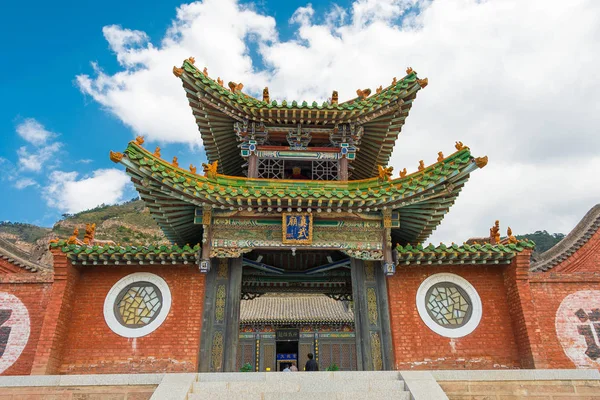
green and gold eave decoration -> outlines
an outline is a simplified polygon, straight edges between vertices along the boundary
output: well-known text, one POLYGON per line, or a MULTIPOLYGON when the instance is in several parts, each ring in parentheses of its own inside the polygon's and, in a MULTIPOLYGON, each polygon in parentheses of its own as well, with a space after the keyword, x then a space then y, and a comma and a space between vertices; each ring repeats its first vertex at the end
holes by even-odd
POLYGON ((285 100, 279 103, 275 100, 271 101, 267 87, 263 91, 263 100, 258 99, 242 92, 243 84, 229 81, 226 88, 223 80, 219 77, 215 80, 209 77, 207 67, 201 72, 195 65, 195 60, 192 56, 184 61, 181 68, 173 67, 173 73, 177 77, 197 88, 201 89, 215 98, 246 115, 257 116, 261 114, 261 110, 279 109, 284 110, 320 110, 324 116, 329 112, 348 111, 347 118, 354 118, 362 113, 373 111, 399 100, 406 100, 417 91, 428 85, 428 78, 419 79, 416 72, 412 68, 408 68, 404 77, 398 80, 395 77, 387 88, 379 87, 372 93, 370 89, 357 90, 357 96, 345 102, 338 102, 338 95, 334 90, 331 101, 326 101, 319 104, 315 101, 310 103, 306 101, 299 102, 295 100, 289 102, 285 100))
POLYGON ((170 245, 134 245, 130 244, 122 245, 117 244, 83 245, 69 242, 65 240, 54 240, 49 243, 50 249, 60 249, 74 265, 107 265, 156 264, 160 265, 171 264, 190 264, 199 262, 199 258, 200 244, 180 246, 176 244, 170 245))
POLYGON ((533 250, 535 247, 535 242, 527 240, 521 240, 514 243, 499 244, 482 243, 466 244, 458 245, 454 243, 448 246, 442 243, 438 247, 431 244, 424 246, 420 244, 414 246, 409 244, 405 246, 399 245, 395 246, 395 256, 399 267, 406 265, 445 265, 452 264, 456 265, 467 264, 508 264, 517 254, 527 250, 533 250))
POLYGON ((205 175, 196 174, 196 167, 190 165, 190 170, 183 169, 174 163, 165 160, 141 147, 136 141, 131 141, 124 154, 111 152, 111 160, 124 164, 131 171, 140 171, 144 177, 150 178, 190 196, 229 206, 238 206, 240 198, 245 205, 248 199, 260 199, 264 201, 289 198, 297 200, 333 200, 337 205, 340 201, 347 202, 354 201, 356 208, 361 200, 382 204, 391 203, 413 196, 460 175, 471 172, 486 165, 487 157, 473 158, 468 147, 463 147, 448 157, 427 167, 420 165, 419 170, 411 174, 406 174, 406 169, 396 178, 391 177, 392 168, 382 168, 381 175, 367 179, 344 181, 322 181, 250 178, 224 175, 213 172, 206 172, 212 165, 203 164, 205 168, 205 175))
POLYGON ((456 144, 456 152, 444 158, 440 151, 437 163, 427 166, 421 161, 416 172, 408 174, 405 167, 398 178, 392 178, 392 168, 379 167, 379 175, 371 178, 351 181, 321 181, 299 180, 255 179, 217 174, 217 163, 203 164, 204 175, 196 174, 196 167, 190 164, 189 171, 180 167, 175 157, 172 163, 162 159, 158 147, 153 154, 142 147, 143 139, 139 137, 130 143, 124 153, 111 152, 110 159, 124 165, 141 197, 146 203, 155 219, 171 241, 182 243, 197 241, 201 227, 194 226, 195 207, 207 206, 227 210, 269 212, 297 211, 318 212, 376 212, 388 208, 400 211, 402 229, 398 233, 401 243, 423 242, 438 224, 454 202, 473 170, 484 167, 487 163, 487 157, 473 158, 469 149, 460 142, 456 144))

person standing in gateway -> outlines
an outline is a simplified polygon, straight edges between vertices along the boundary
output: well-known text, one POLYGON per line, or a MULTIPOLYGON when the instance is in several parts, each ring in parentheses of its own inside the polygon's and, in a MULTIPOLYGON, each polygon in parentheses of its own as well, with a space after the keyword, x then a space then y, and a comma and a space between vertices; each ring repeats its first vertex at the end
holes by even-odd
POLYGON ((313 359, 313 355, 312 353, 308 353, 308 360, 306 363, 305 367, 305 371, 319 371, 318 365, 316 361, 313 359))

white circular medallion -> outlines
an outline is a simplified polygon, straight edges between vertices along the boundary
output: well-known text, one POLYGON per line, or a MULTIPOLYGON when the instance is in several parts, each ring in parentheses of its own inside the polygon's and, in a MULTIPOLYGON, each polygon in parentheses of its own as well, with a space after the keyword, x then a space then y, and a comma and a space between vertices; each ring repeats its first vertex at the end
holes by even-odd
POLYGON ((28 341, 30 333, 30 320, 28 311, 25 305, 14 295, 4 292, 0 292, 0 374, 16 362, 24 349, 28 341))
POLYGON ((171 294, 167 283, 160 277, 154 274, 145 272, 141 272, 128 275, 117 282, 107 294, 104 305, 104 317, 107 324, 112 331, 121 336, 129 338, 135 338, 145 336, 157 329, 165 320, 169 312, 171 304, 171 294))
POLYGON ((439 273, 431 276, 424 280, 417 291, 416 299, 417 309, 422 320, 431 330, 442 336, 453 338, 463 337, 473 332, 480 322, 482 314, 482 306, 480 297, 474 287, 465 279, 457 275, 449 273, 439 273))
POLYGON ((600 290, 582 290, 570 294, 563 299, 557 310, 555 320, 555 326, 558 339, 565 353, 574 364, 576 368, 600 368, 600 290))

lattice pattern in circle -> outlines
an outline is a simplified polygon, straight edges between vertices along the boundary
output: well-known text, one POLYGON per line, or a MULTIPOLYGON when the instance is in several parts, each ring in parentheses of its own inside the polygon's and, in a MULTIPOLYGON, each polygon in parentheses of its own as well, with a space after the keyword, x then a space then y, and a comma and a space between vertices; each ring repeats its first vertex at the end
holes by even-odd
POLYGON ((459 286, 450 282, 441 282, 432 286, 428 291, 425 298, 428 313, 435 322, 442 326, 449 328, 457 328, 463 326, 469 321, 472 311, 472 304, 469 295, 459 286))
POLYGON ((140 327, 147 325, 157 317, 162 306, 162 296, 157 286, 149 282, 136 282, 124 288, 119 294, 115 303, 115 315, 117 319, 123 326, 131 328, 140 327))

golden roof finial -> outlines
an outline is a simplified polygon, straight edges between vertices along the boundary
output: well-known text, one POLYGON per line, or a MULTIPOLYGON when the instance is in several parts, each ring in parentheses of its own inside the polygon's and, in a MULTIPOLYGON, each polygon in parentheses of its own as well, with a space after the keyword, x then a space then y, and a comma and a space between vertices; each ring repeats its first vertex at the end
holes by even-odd
POLYGON ((404 178, 407 174, 407 170, 405 167, 404 169, 400 171, 400 178, 404 178))
POLYGON ((193 65, 195 64, 195 58, 192 56, 191 55, 188 59, 188 62, 193 65))
POLYGON ((444 160, 444 156, 442 151, 438 152, 438 155, 437 162, 440 162, 444 160))
POLYGON ((144 142, 144 136, 138 135, 135 139, 136 144, 140 145, 141 146, 144 142))
POLYGON ((380 165, 378 165, 378 179, 381 181, 387 181, 391 180, 392 173, 393 169, 393 167, 388 167, 386 168, 380 165))
POLYGON ((376 87, 376 93, 378 94, 382 92, 383 89, 381 84, 377 89, 376 87))
POLYGON ((407 75, 409 75, 415 71, 410 67, 407 67, 406 72, 407 75))
POLYGON ((172 161, 172 165, 176 167, 179 167, 178 160, 177 156, 174 156, 172 161))
POLYGON ((161 150, 159 146, 157 146, 153 154, 156 157, 160 158, 161 156, 161 150))
POLYGON ((242 90, 244 85, 241 83, 238 84, 238 83, 232 81, 228 83, 228 85, 233 94, 234 93, 235 93, 242 90))
POLYGON ((514 235, 513 237, 512 231, 510 227, 509 226, 507 230, 508 242, 510 244, 516 244, 518 241, 516 237, 514 235))
POLYGON ((110 160, 116 163, 118 163, 122 160, 123 156, 123 153, 118 152, 114 152, 111 150, 109 154, 110 160))
POLYGON ((363 100, 367 98, 371 93, 371 89, 367 88, 367 89, 360 90, 362 89, 357 89, 356 94, 357 92, 357 96, 363 100))
POLYGON ((202 74, 203 73, 207 78, 208 76, 208 72, 207 67, 204 67, 202 74))
POLYGON ((477 166, 477 167, 482 168, 486 166, 488 162, 488 156, 483 156, 485 157, 479 157, 475 158, 475 162, 477 166))
POLYGON ((391 85, 394 86, 397 84, 397 79, 398 78, 394 77, 391 85))
POLYGON ((173 74, 177 77, 181 77, 184 71, 182 68, 177 68, 179 67, 174 66, 172 72, 173 70, 173 74))
POLYGON ((263 101, 267 103, 270 103, 270 98, 268 86, 263 89, 263 101))
POLYGON ((332 93, 331 104, 333 105, 337 105, 338 103, 339 98, 338 91, 334 90, 332 93))
POLYGON ((191 173, 196 174, 197 168, 191 164, 190 164, 189 168, 191 173))
POLYGON ((202 162, 203 170, 205 174, 204 176, 210 179, 212 179, 216 178, 218 165, 218 160, 215 161, 215 162, 207 164, 202 162))
POLYGON ((223 86, 223 81, 219 76, 217 79, 217 83, 221 86, 223 86))
POLYGON ((423 171, 425 169, 424 162, 425 161, 421 160, 419 162, 418 171, 423 171))
POLYGON ((417 79, 417 82, 421 88, 425 88, 428 84, 428 78, 423 78, 425 79, 417 79))
POLYGON ((461 141, 456 141, 455 143, 455 147, 457 151, 459 151, 465 148, 465 147, 461 141))
POLYGON ((76 226, 73 231, 73 232, 72 236, 68 238, 67 243, 68 244, 76 244, 78 238, 77 238, 79 234, 79 230, 76 226))
POLYGON ((95 223, 91 224, 86 224, 85 233, 83 241, 83 243, 87 245, 91 244, 93 240, 95 235, 96 225, 95 223))
POLYGON ((496 244, 500 243, 500 233, 499 220, 496 220, 494 225, 490 230, 490 243, 492 244, 496 244))

